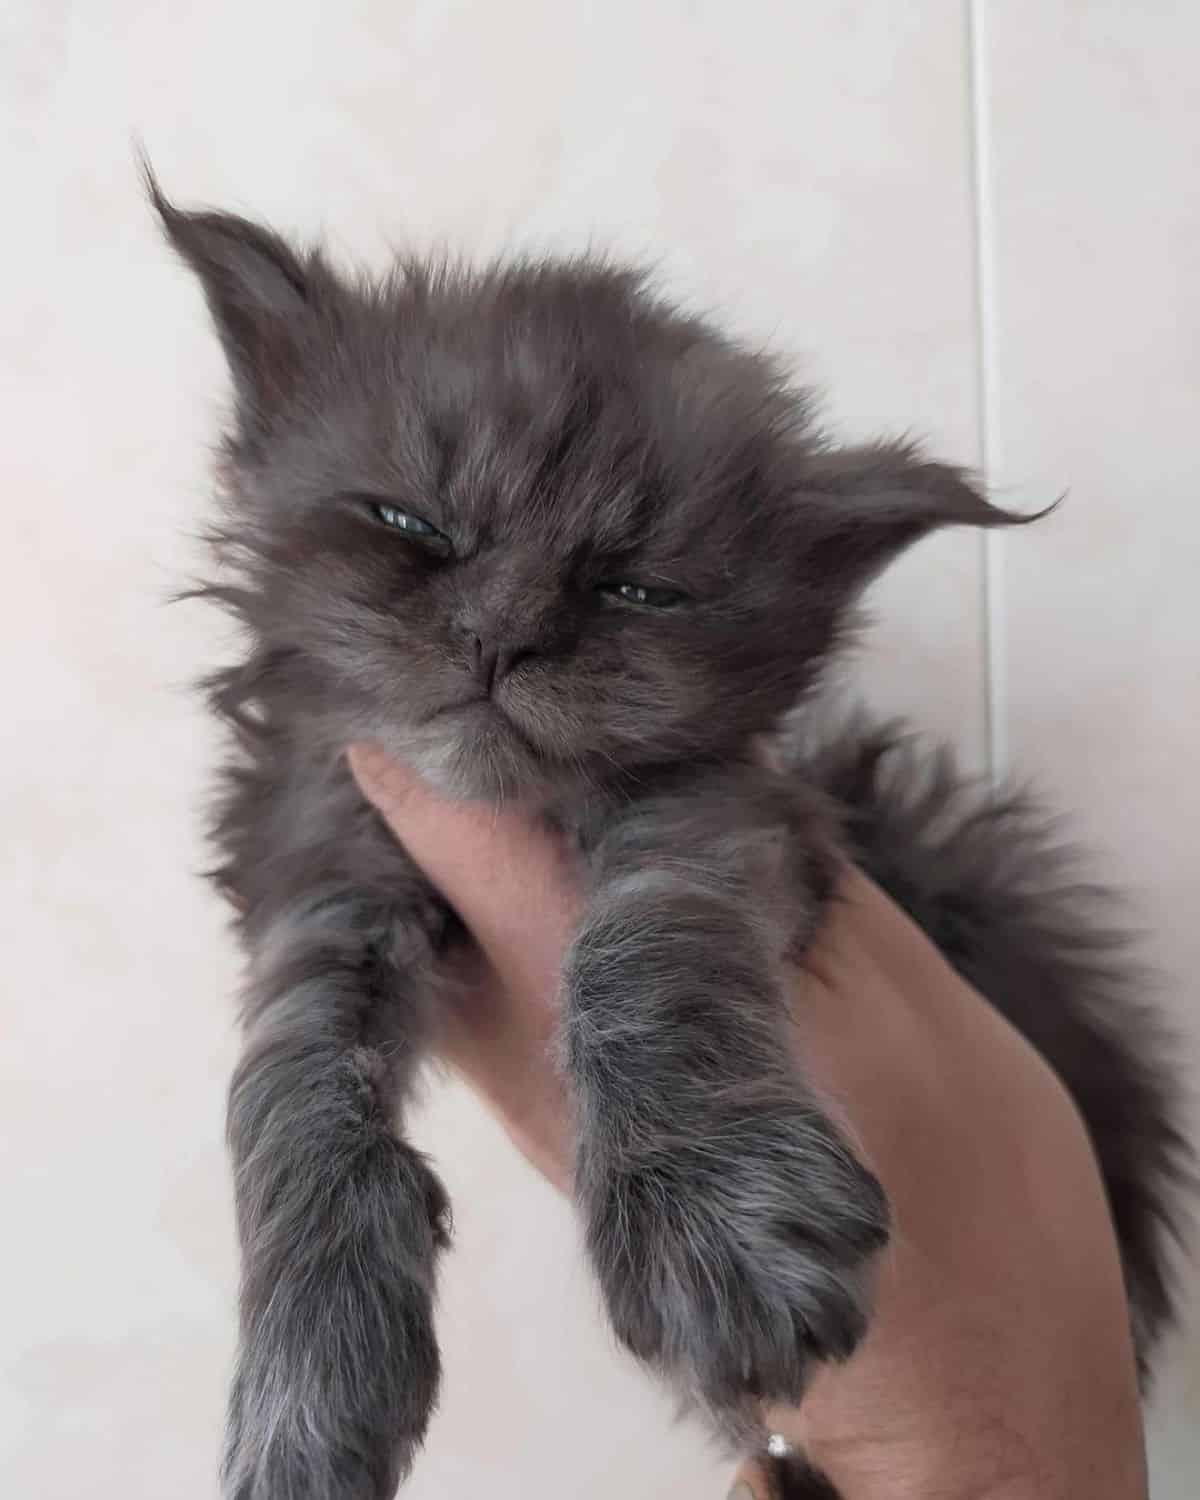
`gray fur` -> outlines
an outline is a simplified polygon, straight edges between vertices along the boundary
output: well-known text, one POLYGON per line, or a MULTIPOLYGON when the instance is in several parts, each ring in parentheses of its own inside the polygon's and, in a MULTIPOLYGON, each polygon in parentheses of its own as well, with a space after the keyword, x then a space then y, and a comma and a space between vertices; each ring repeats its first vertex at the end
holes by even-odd
POLYGON ((436 1177, 404 1139, 403 1103, 436 1017, 438 958, 463 932, 357 792, 341 758, 348 742, 374 737, 452 795, 519 801, 577 839, 591 877, 586 911, 566 968, 563 1055, 579 1120, 576 1186, 589 1250, 620 1338, 740 1442, 753 1438, 755 1398, 799 1399, 812 1361, 848 1356, 867 1323, 871 1256, 887 1239, 884 1195, 787 1058, 781 969, 819 920, 838 851, 853 850, 1060 1069, 1092 1129, 1114 1206, 1143 1355, 1170 1310, 1163 1236, 1182 1153, 1168 1085, 1105 934, 1056 873, 1027 815, 998 806, 957 814, 958 783, 940 769, 926 791, 881 774, 890 752, 863 733, 767 772, 750 748, 811 697, 867 582, 906 546, 943 525, 1014 525, 960 473, 896 442, 838 449, 813 426, 809 400, 774 364, 656 298, 638 274, 591 259, 503 264, 477 271, 403 260, 382 281, 355 280, 244 219, 178 210, 148 185, 170 242, 199 277, 233 371, 235 407, 223 458, 227 511, 213 538, 220 575, 204 588, 245 626, 244 656, 209 681, 210 700, 234 739, 214 813, 219 883, 234 904, 250 961, 243 1056, 230 1093, 229 1129, 243 1260, 241 1341, 226 1460, 226 1492, 240 1500, 345 1500, 388 1496, 413 1459, 436 1397, 439 1361, 430 1318, 448 1211, 436 1177), (379 501, 425 518, 443 541, 389 531, 371 506, 379 501), (656 610, 613 594, 621 580, 684 593, 675 606, 656 610))
POLYGON ((869 1257, 886 1243, 887 1209, 881 1189, 804 1086, 784 1040, 782 960, 815 918, 827 876, 827 825, 821 805, 773 775, 746 766, 695 772, 611 819, 591 855, 595 889, 566 968, 565 1050, 578 1114, 576 1186, 591 1253, 616 1331, 628 1348, 666 1375, 683 1396, 707 1409, 730 1439, 752 1443, 757 1434, 756 1397, 800 1400, 812 1360, 849 1356, 867 1323, 869 1257))

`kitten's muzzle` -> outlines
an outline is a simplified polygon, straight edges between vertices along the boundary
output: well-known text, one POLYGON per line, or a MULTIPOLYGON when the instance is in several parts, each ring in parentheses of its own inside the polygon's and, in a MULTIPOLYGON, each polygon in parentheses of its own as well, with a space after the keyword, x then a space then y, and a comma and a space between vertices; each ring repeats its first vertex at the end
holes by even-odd
POLYGON ((503 639, 471 633, 468 640, 471 676, 485 696, 490 696, 500 681, 520 662, 537 654, 532 644, 518 644, 503 639))

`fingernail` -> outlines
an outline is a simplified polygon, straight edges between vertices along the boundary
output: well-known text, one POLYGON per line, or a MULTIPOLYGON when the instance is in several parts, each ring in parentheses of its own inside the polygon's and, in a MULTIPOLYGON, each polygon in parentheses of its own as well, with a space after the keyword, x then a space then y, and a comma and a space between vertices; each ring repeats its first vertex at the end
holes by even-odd
POLYGON ((748 1484, 744 1481, 738 1480, 728 1493, 727 1500, 756 1500, 754 1493, 748 1484))

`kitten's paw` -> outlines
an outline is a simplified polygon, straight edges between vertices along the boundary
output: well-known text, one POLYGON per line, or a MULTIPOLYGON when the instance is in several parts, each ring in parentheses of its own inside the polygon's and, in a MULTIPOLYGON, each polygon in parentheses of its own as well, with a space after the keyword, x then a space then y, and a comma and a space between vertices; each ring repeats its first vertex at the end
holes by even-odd
POLYGON ((428 1300, 414 1297, 403 1314, 407 1355, 403 1368, 376 1367, 377 1393, 350 1386, 351 1366, 338 1363, 357 1358, 348 1348, 361 1334, 337 1295, 323 1316, 347 1320, 322 1329, 314 1306, 302 1355, 285 1358, 260 1350, 244 1349, 231 1398, 224 1470, 224 1492, 229 1500, 288 1500, 303 1495, 327 1500, 390 1500, 420 1447, 435 1402, 438 1379, 438 1361, 428 1300))
POLYGON ((798 1402, 814 1361, 843 1359, 852 1352, 865 1331, 869 1309, 871 1259, 888 1241, 888 1207, 881 1187, 821 1114, 798 1108, 728 1120, 645 1162, 597 1171, 600 1161, 591 1161, 586 1177, 595 1187, 584 1195, 589 1243, 616 1332, 630 1350, 668 1376, 685 1397, 705 1405, 731 1436, 740 1439, 756 1425, 758 1401, 798 1402))
POLYGON ((383 1135, 343 1180, 329 1185, 330 1199, 319 1222, 296 1222, 292 1246, 270 1265, 248 1263, 243 1293, 243 1333, 230 1407, 224 1468, 224 1492, 229 1500, 390 1500, 422 1442, 436 1398, 441 1368, 433 1324, 434 1256, 445 1237, 446 1200, 440 1185, 417 1152, 383 1135))

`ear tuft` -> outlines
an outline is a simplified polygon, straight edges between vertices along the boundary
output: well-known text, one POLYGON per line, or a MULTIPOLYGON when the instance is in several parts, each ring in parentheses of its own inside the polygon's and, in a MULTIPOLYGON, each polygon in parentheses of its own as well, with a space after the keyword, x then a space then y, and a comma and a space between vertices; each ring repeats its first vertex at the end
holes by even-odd
POLYGON ((927 460, 917 444, 899 441, 829 451, 813 456, 806 474, 806 513, 815 520, 816 537, 808 559, 820 565, 823 575, 843 582, 849 593, 862 588, 912 543, 942 527, 960 525, 991 528, 1025 525, 1054 511, 1059 501, 1032 515, 1020 515, 989 502, 966 469, 927 460))
POLYGON ((299 375, 305 335, 315 316, 318 283, 316 259, 302 261, 278 234, 238 216, 210 211, 189 212, 179 209, 166 196, 144 152, 139 162, 146 192, 169 243, 199 278, 234 379, 241 417, 252 427, 267 422, 292 393, 299 375))

